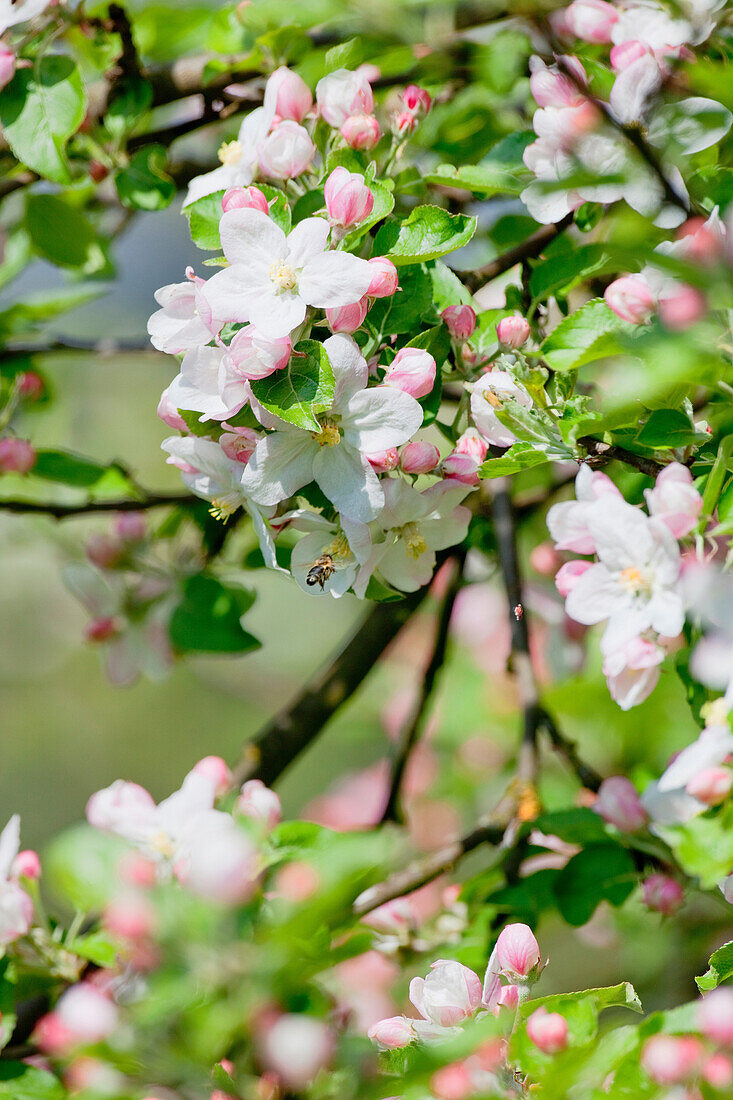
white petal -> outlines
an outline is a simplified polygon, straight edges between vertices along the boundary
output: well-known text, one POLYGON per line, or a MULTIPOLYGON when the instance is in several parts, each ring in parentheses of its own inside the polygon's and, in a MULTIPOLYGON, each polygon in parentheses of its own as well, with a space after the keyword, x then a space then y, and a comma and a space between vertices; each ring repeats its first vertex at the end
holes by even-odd
POLYGON ((20 842, 20 818, 19 814, 13 814, 0 835, 0 879, 8 879, 12 863, 19 850, 20 842))
POLYGON ((275 261, 283 257, 287 250, 285 234, 270 218, 260 210, 245 208, 227 211, 222 216, 220 223, 220 232, 223 251, 230 263, 249 266, 255 263, 268 267, 275 261))
POLYGON ((624 597, 624 592, 603 564, 593 564, 578 579, 566 600, 566 611, 569 617, 582 624, 591 625, 603 621, 617 610, 624 597))
POLYGON ((320 308, 328 308, 349 305, 359 301, 366 293, 373 276, 373 270, 366 261, 345 252, 328 252, 323 253, 308 261, 299 278, 298 285, 299 292, 307 304, 320 308))
POLYGON ((289 497, 313 479, 313 459, 318 447, 307 432, 293 430, 273 433, 259 442, 246 467, 242 479, 242 485, 247 495, 260 504, 273 505, 289 497))
POLYGON ((296 269, 303 268, 308 262, 324 252, 327 246, 329 230, 328 222, 324 218, 313 217, 302 220, 287 236, 288 263, 296 269))
POLYGON ((236 166, 222 165, 209 172, 195 177, 190 181, 186 197, 183 204, 184 209, 189 205, 201 198, 236 185, 236 166))
POLYGON ((415 591, 429 582, 432 576, 435 565, 435 554, 431 551, 424 552, 414 559, 408 552, 404 540, 398 539, 394 545, 390 546, 381 558, 378 566, 379 571, 387 582, 401 591, 408 592, 415 591))
POLYGON ((352 450, 343 441, 337 446, 320 448, 313 461, 313 477, 326 496, 344 516, 366 523, 375 518, 383 504, 384 497, 378 478, 364 456, 352 450))
POLYGON ((356 392, 366 388, 368 381, 368 366, 358 346, 351 336, 344 334, 335 334, 324 341, 323 345, 328 355, 335 378, 335 391, 333 407, 339 409, 356 392))
POLYGON ((423 409, 413 397, 392 387, 377 387, 358 391, 351 396, 342 411, 344 437, 347 443, 366 453, 372 453, 400 445, 408 441, 420 428, 423 418, 423 409))

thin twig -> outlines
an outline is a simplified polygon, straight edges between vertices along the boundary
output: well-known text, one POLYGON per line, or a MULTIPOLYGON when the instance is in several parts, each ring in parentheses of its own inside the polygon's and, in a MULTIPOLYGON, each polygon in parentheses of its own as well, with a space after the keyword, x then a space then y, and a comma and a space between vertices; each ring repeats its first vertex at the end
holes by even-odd
POLYGON ((545 248, 551 242, 573 223, 575 215, 571 212, 558 222, 541 227, 519 244, 514 246, 486 265, 471 272, 461 273, 462 280, 471 291, 475 291, 488 282, 514 267, 520 262, 539 256, 545 248))
MULTIPOLYGON (((633 467, 650 477, 655 478, 664 469, 664 465, 652 459, 634 453, 619 446, 605 443, 587 435, 577 440, 590 455, 604 463, 615 459, 633 467)), ((591 465, 599 465, 601 462, 592 462, 591 465)))
POLYGON ((584 787, 597 792, 603 780, 602 776, 582 760, 578 753, 577 746, 560 732, 551 716, 543 710, 540 725, 548 735, 553 746, 560 755, 564 757, 573 770, 584 787))
POLYGON ((398 817, 398 803, 405 771, 412 751, 424 727, 436 681, 445 661, 452 613, 461 584, 466 554, 465 548, 456 553, 453 563, 453 575, 440 610, 433 649, 423 680, 423 684, 410 721, 402 735, 400 747, 394 762, 388 798, 381 821, 396 821, 398 817))
POLYGON ((163 506, 191 507, 200 502, 200 498, 190 494, 175 494, 150 494, 138 500, 125 499, 121 500, 89 501, 79 504, 67 504, 41 503, 9 499, 5 500, 0 499, 0 511, 22 514, 44 515, 59 519, 88 514, 115 512, 141 511, 163 506))

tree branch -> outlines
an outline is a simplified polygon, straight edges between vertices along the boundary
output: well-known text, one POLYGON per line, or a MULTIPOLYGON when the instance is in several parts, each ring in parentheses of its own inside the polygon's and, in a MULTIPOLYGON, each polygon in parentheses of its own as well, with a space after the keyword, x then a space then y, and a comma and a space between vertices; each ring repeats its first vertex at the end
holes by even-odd
POLYGON ((150 494, 139 500, 124 499, 120 500, 90 501, 81 504, 71 505, 0 499, 0 511, 22 514, 46 515, 58 519, 62 519, 87 514, 117 512, 140 511, 162 506, 171 506, 190 507, 200 502, 200 498, 190 494, 150 494))
POLYGON ((509 270, 521 262, 539 256, 547 245, 551 242, 573 223, 575 215, 571 212, 559 222, 541 227, 519 244, 509 249, 490 263, 471 272, 461 274, 462 281, 472 292, 478 290, 481 286, 509 270))
POLYGON ((587 450, 588 454, 603 461, 599 463, 591 463, 591 465, 598 465, 614 459, 631 466, 650 477, 655 478, 664 469, 664 465, 656 461, 634 453, 616 445, 608 444, 586 435, 577 441, 587 450))
POLYGON ((398 802, 406 768, 412 751, 424 726, 430 700, 439 674, 445 661, 450 629, 450 622, 456 599, 461 585, 466 554, 465 549, 460 549, 452 560, 453 574, 439 614, 434 645, 425 673, 421 690, 410 721, 403 734, 400 747, 394 762, 388 798, 381 821, 397 821, 398 802))
POLYGON ((543 710, 540 725, 548 735, 553 746, 560 755, 564 757, 573 770, 584 787, 597 792, 603 780, 602 776, 580 758, 577 750, 577 746, 560 732, 551 716, 543 710))

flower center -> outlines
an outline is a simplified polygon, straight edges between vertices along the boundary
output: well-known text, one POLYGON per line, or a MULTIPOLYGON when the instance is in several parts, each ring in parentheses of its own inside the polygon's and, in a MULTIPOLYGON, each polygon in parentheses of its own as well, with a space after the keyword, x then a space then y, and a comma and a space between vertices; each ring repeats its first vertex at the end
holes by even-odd
POLYGON ((233 496, 217 497, 212 499, 209 511, 213 518, 218 520, 226 524, 231 515, 235 512, 239 506, 239 500, 233 496))
POLYGON ((497 394, 492 390, 488 390, 484 392, 484 399, 493 409, 503 409, 503 404, 497 394))
POLYGON ((274 262, 270 267, 269 272, 269 276, 273 283, 281 290, 291 290, 295 289, 297 282, 296 276, 292 268, 285 263, 282 259, 274 262))
POLYGON ((218 157, 223 165, 233 166, 239 163, 242 157, 242 147, 239 141, 235 140, 230 142, 223 142, 219 148, 218 153, 218 157))
POLYGON ((347 539, 343 531, 339 531, 332 542, 324 549, 323 553, 330 556, 334 561, 346 559, 351 557, 351 550, 347 539))
POLYGON ((338 445, 341 439, 341 435, 338 427, 334 421, 327 420, 322 423, 322 429, 320 433, 311 433, 313 439, 318 442, 320 447, 326 446, 330 447, 338 445))
POLYGON ((161 831, 149 840, 149 846, 151 850, 169 860, 173 857, 175 849, 172 839, 165 831, 161 831))
POLYGON ((725 698, 722 696, 714 700, 707 702, 701 709, 701 716, 704 718, 706 725, 724 725, 728 722, 729 705, 725 698))
POLYGON ((427 544, 416 523, 411 522, 404 525, 401 531, 400 536, 405 542, 408 555, 416 560, 427 550, 427 544))
POLYGON ((644 577, 638 567, 632 566, 621 571, 619 579, 621 586, 630 594, 637 595, 644 591, 648 592, 650 587, 648 579, 644 577))

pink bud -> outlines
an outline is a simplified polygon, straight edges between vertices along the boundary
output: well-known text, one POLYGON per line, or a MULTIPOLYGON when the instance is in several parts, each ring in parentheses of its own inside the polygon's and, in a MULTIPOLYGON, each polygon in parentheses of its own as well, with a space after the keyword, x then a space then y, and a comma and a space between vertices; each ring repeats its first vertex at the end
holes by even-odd
POLYGON ((564 1017, 558 1013, 549 1013, 546 1008, 540 1007, 528 1018, 526 1028, 529 1039, 544 1053, 553 1054, 565 1049, 568 1042, 568 1025, 564 1017))
POLYGON ((479 465, 485 461, 488 451, 488 444, 476 429, 469 427, 464 432, 457 440, 454 449, 454 454, 468 455, 479 465))
POLYGON ((660 873, 656 873, 649 876, 642 884, 643 901, 649 909, 670 916, 680 908, 684 900, 684 892, 680 884, 674 879, 660 873))
POLYGON ((543 108, 548 107, 574 107, 580 105, 583 101, 583 95, 575 83, 565 73, 559 72, 554 68, 549 68, 540 62, 534 66, 530 78, 530 88, 532 95, 539 107, 543 108))
POLYGON ((321 115, 331 127, 341 127, 351 115, 370 115, 374 107, 373 93, 369 81, 369 73, 362 70, 352 71, 341 69, 327 75, 318 82, 316 89, 318 109, 321 115))
POLYGON ((399 276, 395 265, 385 257, 374 257, 368 261, 375 271, 367 291, 368 297, 379 298, 390 296, 397 291, 399 284, 399 276))
POLYGON ((702 1071, 702 1075, 707 1082, 716 1089, 721 1090, 729 1089, 733 1082, 733 1062, 724 1054, 719 1052, 710 1056, 705 1062, 702 1071))
POLYGON ((426 90, 416 85, 409 85, 405 90, 402 97, 404 104, 408 111, 415 113, 421 111, 427 114, 430 110, 432 103, 431 97, 426 90))
POLYGON ((686 284, 681 284, 678 290, 660 299, 658 309, 660 319, 667 328, 673 331, 682 331, 690 327, 704 315, 707 309, 706 297, 698 289, 686 284))
POLYGON ((329 176, 325 184, 324 193, 326 208, 331 224, 346 228, 354 226, 366 219, 371 214, 374 204, 374 195, 365 182, 363 175, 349 172, 346 168, 339 165, 329 176))
POLYGON ((585 571, 591 567, 591 562, 580 560, 572 560, 562 565, 555 575, 555 585, 560 595, 566 598, 575 586, 577 582, 585 571))
POLYGON ((280 1016, 261 1039, 262 1059, 268 1069, 278 1074, 289 1091, 300 1092, 329 1061, 333 1053, 334 1037, 329 1027, 321 1020, 301 1014, 288 1014, 280 1016))
POLYGON ((469 1068, 465 1063, 457 1062, 443 1067, 434 1073, 430 1081, 431 1091, 439 1100, 465 1100, 469 1097, 475 1095, 476 1091, 474 1080, 469 1068))
POLYGON ((237 432, 223 432, 219 439, 220 446, 226 455, 231 459, 246 465, 253 453, 261 437, 260 434, 251 429, 237 429, 237 432))
POLYGON ((436 361, 428 352, 420 348, 406 347, 399 351, 387 369, 383 384, 397 388, 409 394, 415 398, 423 397, 430 393, 435 383, 436 373, 436 361))
POLYGON ((133 886, 144 888, 149 888, 155 885, 157 881, 157 873, 155 864, 138 853, 130 850, 121 859, 118 864, 117 870, 121 881, 133 886))
POLYGON ((412 1022, 404 1016, 396 1016, 391 1018, 380 1020, 368 1029, 368 1038, 377 1044, 383 1049, 388 1050, 405 1048, 416 1038, 412 1022))
POLYGON ((89 537, 85 545, 85 552, 89 561, 100 569, 114 569, 120 562, 124 553, 120 540, 111 534, 97 533, 89 537))
POLYGON ((526 924, 515 923, 506 926, 499 935, 496 944, 496 960, 501 972, 513 982, 528 978, 540 965, 541 960, 539 946, 533 932, 526 924))
POLYGON ((284 66, 276 70, 269 79, 277 86, 276 112, 281 118, 293 120, 299 123, 304 119, 313 106, 313 96, 309 87, 298 74, 284 66))
POLYGON ((612 47, 610 54, 610 61, 613 68, 616 72, 622 71, 645 55, 649 51, 644 42, 637 40, 629 40, 612 47))
POLYGON ((16 67, 16 56, 12 49, 5 48, 0 48, 0 89, 4 88, 12 79, 14 75, 16 67))
POLYGON ((73 986, 63 993, 56 1005, 55 1015, 62 1026, 71 1037, 73 1043, 93 1043, 101 1041, 113 1033, 118 1024, 118 1011, 111 999, 99 988, 87 980, 73 986))
POLYGON ((683 242, 684 256, 686 260, 704 265, 721 259, 724 252, 725 234, 717 227, 700 217, 694 217, 687 220, 676 233, 677 239, 683 242))
POLYGON ((497 324, 497 335, 500 345, 515 350, 521 348, 530 336, 530 327, 526 319, 518 314, 504 318, 497 324))
POLYGON ((502 987, 498 1000, 498 1006, 506 1008, 510 1010, 516 1010, 519 1003, 519 987, 515 985, 507 985, 502 987))
POLYGON ((162 392, 157 409, 157 416, 170 428, 188 433, 188 427, 168 395, 168 388, 162 392))
POLYGON ((733 785, 733 772, 723 767, 710 767, 698 773, 689 780, 685 788, 688 794, 709 806, 714 806, 723 802, 730 792, 733 785))
POLYGON ((226 815, 221 815, 224 821, 212 821, 208 828, 197 830, 188 842, 185 863, 175 868, 178 880, 196 895, 212 902, 223 904, 239 904, 247 900, 254 891, 260 866, 260 855, 247 833, 226 815))
POLYGON ((353 333, 361 327, 368 311, 369 301, 367 294, 361 300, 346 306, 327 308, 325 311, 328 324, 332 333, 353 333))
POLYGON ((697 1005, 697 1015, 698 1025, 703 1035, 712 1042, 721 1046, 733 1047, 733 987, 720 987, 707 994, 697 1005))
POLYGON ((103 920, 105 927, 114 935, 122 939, 133 941, 148 938, 154 930, 156 921, 155 910, 146 897, 130 893, 115 897, 104 910, 103 920))
POLYGON ((51 1012, 42 1017, 38 1022, 33 1032, 33 1039, 38 1048, 46 1054, 54 1056, 68 1050, 74 1043, 74 1036, 62 1022, 56 1012, 51 1012))
POLYGON ((45 384, 43 379, 36 371, 27 371, 21 373, 18 377, 18 391, 23 398, 30 401, 36 401, 42 396, 45 388, 45 384))
POLYGON ((267 198, 261 190, 255 186, 247 187, 231 187, 223 194, 221 205, 224 212, 235 209, 251 208, 259 210, 265 214, 269 214, 269 206, 267 198))
POLYGON ((12 436, 0 437, 0 473, 15 472, 23 474, 28 473, 34 466, 36 462, 36 451, 28 441, 12 436))
POLYGON ((99 617, 92 620, 85 628, 85 638, 90 642, 104 642, 119 635, 121 631, 119 620, 113 616, 107 617, 99 617))
POLYGON ((260 166, 265 175, 278 179, 289 179, 297 177, 309 166, 315 154, 316 149, 307 130, 296 122, 289 120, 285 120, 271 132, 259 148, 260 166))
POLYGON ((547 541, 539 544, 532 549, 529 556, 529 561, 532 568, 539 574, 543 576, 554 576, 558 570, 562 563, 562 559, 551 542, 547 541))
POLYGON ((463 484, 474 486, 479 484, 478 465, 475 459, 470 454, 462 454, 455 451, 442 460, 440 472, 444 478, 454 480, 463 484))
POLYGON ((669 1085, 684 1081, 695 1075, 699 1068, 704 1052, 699 1040, 691 1036, 675 1036, 658 1034, 647 1040, 642 1049, 641 1064, 654 1082, 660 1085, 669 1085))
POLYGON ((381 136, 380 126, 376 118, 372 115, 363 114, 352 116, 346 119, 341 129, 341 135, 350 147, 356 150, 371 150, 378 142, 381 136))
POLYGON ((406 474, 424 474, 434 469, 440 460, 440 453, 437 446, 426 441, 415 441, 407 444, 401 449, 399 466, 406 474))
POLYGON ((646 321, 654 311, 655 305, 654 297, 645 280, 640 275, 628 275, 615 280, 606 288, 604 295, 606 303, 612 311, 624 321, 635 324, 640 324, 646 321))
POLYGON ((220 757, 211 755, 203 758, 195 764, 192 773, 209 779, 214 786, 217 797, 226 793, 231 786, 233 777, 231 770, 224 760, 220 757))
POLYGON ((645 825, 648 818, 635 787, 628 778, 621 776, 613 776, 604 780, 599 789, 593 808, 604 820, 615 826, 622 832, 631 833, 637 831, 645 825))
POLYGON ((271 831, 282 819, 282 810, 280 800, 276 792, 270 789, 261 780, 251 780, 244 783, 236 806, 238 812, 258 822, 271 831))
POLYGON ((570 30, 579 38, 592 43, 610 43, 612 28, 618 20, 619 15, 613 5, 602 0, 573 0, 565 12, 566 23, 570 30))
POLYGON ((119 512, 115 517, 113 528, 117 538, 124 542, 133 543, 138 543, 144 540, 147 530, 146 520, 144 514, 138 511, 119 512))
POLYGON ((476 329, 477 320, 475 312, 469 305, 457 305, 448 307, 442 311, 441 316, 451 336, 455 339, 463 341, 468 339, 476 329))
POLYGON ((396 136, 401 137, 406 137, 415 130, 417 124, 415 116, 411 111, 402 111, 395 116, 392 122, 392 129, 396 136))
POLYGON ((41 875, 41 863, 38 854, 33 850, 21 850, 13 861, 11 869, 11 876, 16 878, 21 877, 33 880, 39 879, 41 875))
POLYGON ((388 472, 397 468, 399 464, 399 451, 394 447, 383 451, 370 454, 367 455, 368 460, 373 469, 379 473, 388 472))
POLYGON ((230 1059, 222 1058, 219 1063, 222 1069, 231 1077, 233 1077, 235 1073, 235 1067, 234 1063, 230 1059))

